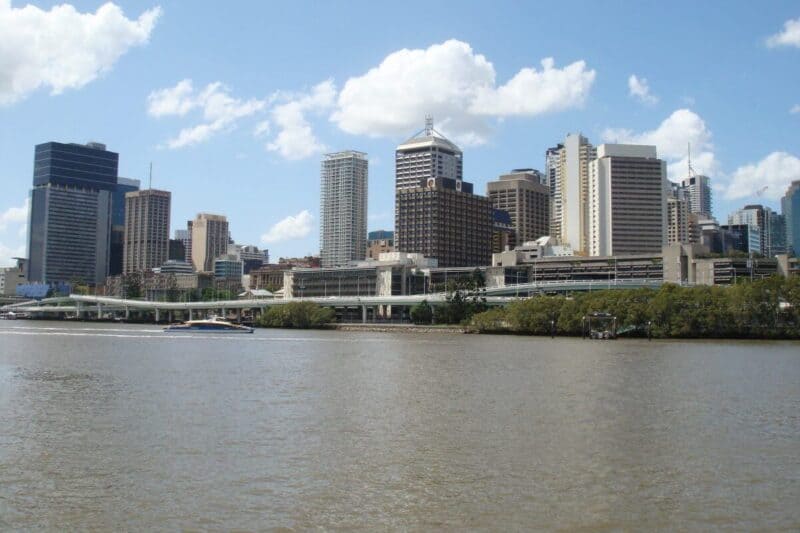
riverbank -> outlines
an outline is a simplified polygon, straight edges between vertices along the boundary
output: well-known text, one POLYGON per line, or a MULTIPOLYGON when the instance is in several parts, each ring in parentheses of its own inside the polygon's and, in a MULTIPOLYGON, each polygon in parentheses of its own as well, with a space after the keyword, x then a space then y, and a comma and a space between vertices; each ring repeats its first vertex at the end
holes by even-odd
POLYGON ((431 333, 466 333, 466 328, 458 325, 426 325, 404 324, 354 324, 339 323, 331 325, 331 329, 339 331, 354 332, 372 332, 431 333))

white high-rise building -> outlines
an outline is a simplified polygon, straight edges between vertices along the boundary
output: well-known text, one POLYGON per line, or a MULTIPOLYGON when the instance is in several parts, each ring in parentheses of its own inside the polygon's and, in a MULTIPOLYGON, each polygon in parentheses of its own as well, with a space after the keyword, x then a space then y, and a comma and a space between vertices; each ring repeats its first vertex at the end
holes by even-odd
POLYGON ((349 262, 365 258, 367 235, 368 162, 367 154, 355 151, 344 151, 325 155, 321 165, 320 246, 321 266, 324 268, 345 265, 349 262))
POLYGON ((461 150, 454 144, 433 128, 433 121, 431 117, 426 117, 425 128, 403 143, 396 148, 396 191, 426 187, 428 179, 445 178, 461 181, 463 169, 463 156, 461 150))
POLYGON ((589 164, 596 156, 596 149, 586 138, 579 134, 568 134, 563 145, 548 149, 546 156, 546 173, 551 189, 551 233, 561 244, 570 244, 577 255, 587 255, 589 246, 588 184, 589 164))
POLYGON ((692 175, 682 180, 682 186, 686 191, 689 202, 689 207, 690 213, 694 213, 700 215, 704 218, 712 218, 712 193, 708 177, 703 175, 692 175))
POLYGON ((670 185, 666 178, 666 163, 657 158, 656 146, 637 145, 603 144, 597 148, 597 157, 589 166, 589 174, 590 256, 626 255, 644 253, 660 253, 667 239, 667 206, 666 199, 670 192, 670 185))

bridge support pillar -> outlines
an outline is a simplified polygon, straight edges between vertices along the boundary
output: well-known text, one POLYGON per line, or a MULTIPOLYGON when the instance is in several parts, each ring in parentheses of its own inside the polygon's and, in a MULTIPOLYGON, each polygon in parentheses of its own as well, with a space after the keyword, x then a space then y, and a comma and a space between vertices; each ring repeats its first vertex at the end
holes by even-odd
POLYGON ((362 305, 362 323, 366 323, 367 321, 367 307, 366 305, 362 305))
POLYGON ((160 320, 160 312, 157 306, 155 309, 155 321, 157 324, 160 320))
POLYGON ((223 307, 221 310, 221 315, 223 319, 226 319, 227 317, 226 308, 223 307))
POLYGON ((173 322, 173 311, 170 310, 168 313, 168 322, 171 323, 173 322))
POLYGON ((192 308, 189 308, 188 311, 188 320, 193 320, 193 312, 192 308))
POLYGON ((239 308, 237 312, 238 322, 241 322, 242 320, 242 315, 243 309, 241 308, 239 308))
POLYGON ((76 317, 81 320, 83 313, 83 307, 81 303, 82 302, 76 302, 76 317))
POLYGON ((128 320, 129 320, 130 316, 130 310, 126 305, 125 310, 125 319, 128 320))
POLYGON ((102 304, 98 303, 97 306, 97 318, 99 321, 102 317, 102 304))

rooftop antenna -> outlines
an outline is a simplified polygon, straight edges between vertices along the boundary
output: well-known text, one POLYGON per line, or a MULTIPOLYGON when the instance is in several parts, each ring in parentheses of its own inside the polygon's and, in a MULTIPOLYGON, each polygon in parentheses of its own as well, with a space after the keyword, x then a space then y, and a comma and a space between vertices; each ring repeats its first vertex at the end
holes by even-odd
POLYGON ((152 162, 150 162, 149 171, 149 184, 148 188, 151 189, 152 189, 152 162))
POLYGON ((431 136, 433 131, 433 117, 429 114, 425 116, 425 135, 427 136, 431 136))

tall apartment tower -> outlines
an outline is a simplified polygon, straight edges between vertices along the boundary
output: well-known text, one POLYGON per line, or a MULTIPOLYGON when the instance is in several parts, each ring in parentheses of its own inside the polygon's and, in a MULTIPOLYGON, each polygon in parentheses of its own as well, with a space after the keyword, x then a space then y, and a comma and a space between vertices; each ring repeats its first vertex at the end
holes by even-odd
POLYGON ((702 175, 691 175, 682 181, 682 186, 686 189, 690 206, 690 213, 694 213, 700 215, 705 218, 712 218, 712 193, 708 176, 702 175))
POLYGON ((587 255, 589 247, 589 226, 588 197, 589 163, 596 158, 596 148, 589 143, 588 139, 579 134, 568 134, 563 145, 548 149, 546 156, 547 168, 546 173, 551 183, 551 223, 550 233, 563 244, 570 244, 577 255, 587 255))
POLYGON ((507 211, 510 216, 515 236, 515 242, 519 244, 537 239, 550 234, 550 207, 549 188, 542 183, 540 172, 529 169, 520 169, 501 176, 496 180, 487 183, 487 195, 492 204, 493 208, 507 211))
POLYGON ((666 198, 669 193, 665 162, 657 158, 656 146, 604 144, 597 148, 597 158, 590 164, 589 191, 590 239, 590 255, 595 256, 626 255, 644 253, 660 253, 666 241, 666 198))
POLYGON ((781 207, 786 229, 786 249, 788 253, 796 255, 800 254, 800 180, 794 180, 781 200, 781 207))
POLYGON ((488 198, 473 194, 472 184, 449 178, 429 178, 425 187, 399 190, 397 194, 395 241, 397 251, 419 253, 427 257, 437 259, 439 267, 466 267, 490 264, 493 222, 493 209, 488 198))
POLYGON ((126 194, 124 251, 123 260, 123 273, 127 274, 149 270, 162 265, 169 259, 169 233, 171 194, 166 191, 148 189, 140 191, 134 191, 126 194))
POLYGON ((367 235, 368 161, 366 153, 354 151, 343 151, 325 155, 321 165, 320 239, 320 248, 321 264, 323 268, 346 265, 350 261, 365 259, 367 235))
POLYGON ((229 238, 229 229, 228 222, 225 216, 205 213, 199 213, 191 223, 191 260, 195 271, 214 272, 214 260, 218 257, 227 253, 229 238))
POLYGON ((35 282, 69 282, 75 280, 94 285, 103 283, 108 273, 110 257, 110 243, 112 208, 112 196, 117 186, 119 154, 107 150, 104 144, 90 143, 84 145, 49 142, 35 146, 35 151, 28 248, 29 252, 28 279, 35 282))

